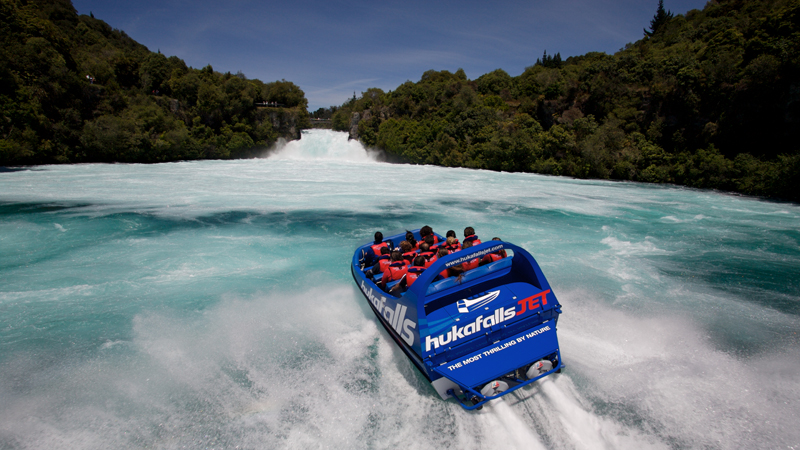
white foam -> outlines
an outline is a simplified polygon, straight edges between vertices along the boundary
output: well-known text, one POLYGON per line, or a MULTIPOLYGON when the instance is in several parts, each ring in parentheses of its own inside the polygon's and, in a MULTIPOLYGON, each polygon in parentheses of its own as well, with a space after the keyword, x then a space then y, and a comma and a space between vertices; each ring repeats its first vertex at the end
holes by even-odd
POLYGON ((268 153, 268 158, 275 160, 316 161, 339 161, 362 162, 375 162, 375 155, 370 153, 356 140, 349 140, 346 133, 336 132, 329 130, 309 130, 303 132, 300 140, 286 142, 281 139, 268 153))
POLYGON ((796 331, 800 326, 791 306, 798 296, 791 290, 800 207, 687 189, 438 167, 380 164, 342 133, 312 132, 273 157, 252 160, 179 162, 170 164, 45 166, 39 170, 2 173, 0 179, 2 202, 24 204, 0 223, 0 269, 6 283, 0 297, 2 360, 0 366, 0 442, 28 448, 223 448, 579 448, 742 447, 785 448, 800 442, 797 424, 800 388, 796 331), (439 231, 475 226, 482 238, 496 235, 532 250, 564 308, 558 331, 566 372, 516 392, 474 414, 440 398, 378 324, 349 278, 347 262, 353 247, 379 229, 408 228, 428 223, 439 231), (726 258, 785 266, 787 271, 724 267, 720 272, 756 278, 765 272, 788 283, 780 292, 743 283, 736 291, 690 272, 706 252, 717 252, 725 241, 726 258), (27 204, 66 207, 55 211, 29 213, 27 204), (770 302, 751 301, 758 294, 770 302))
POLYGON ((539 438, 522 418, 517 411, 514 411, 505 400, 507 399, 503 398, 489 403, 484 407, 484 413, 479 417, 485 421, 485 429, 493 431, 494 436, 489 439, 495 448, 521 449, 532 449, 534 450, 546 448, 539 438))
MULTIPOLYGON (((608 405, 622 405, 623 410, 636 411, 643 424, 639 432, 649 432, 660 439, 667 437, 683 445, 728 448, 736 447, 746 442, 756 446, 776 447, 781 442, 790 442, 800 436, 792 431, 793 438, 778 438, 770 431, 776 426, 790 427, 791 407, 782 399, 770 397, 771 384, 788 382, 783 375, 777 375, 777 368, 786 364, 785 349, 777 350, 772 357, 767 352, 754 360, 741 359, 716 349, 704 331, 688 317, 661 315, 650 318, 606 308, 586 293, 561 293, 562 303, 572 305, 573 320, 561 322, 559 328, 563 354, 570 355, 569 371, 580 373, 582 390, 608 405)), ((564 415, 584 424, 580 430, 603 430, 586 422, 595 420, 608 421, 573 410, 564 411, 564 415)), ((553 406, 570 408, 570 402, 557 398, 559 394, 548 387, 546 393, 553 398, 553 406)), ((793 397, 800 392, 800 380, 796 376, 784 394, 793 397)), ((602 437, 614 448, 620 447, 614 441, 608 441, 609 433, 601 432, 602 437)))

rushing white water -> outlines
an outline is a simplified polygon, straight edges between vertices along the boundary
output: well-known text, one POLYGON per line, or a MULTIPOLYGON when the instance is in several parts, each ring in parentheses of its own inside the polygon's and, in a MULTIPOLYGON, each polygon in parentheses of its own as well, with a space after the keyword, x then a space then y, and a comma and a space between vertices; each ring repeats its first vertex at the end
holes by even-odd
POLYGON ((800 448, 800 350, 800 206, 683 188, 380 163, 343 133, 313 131, 260 159, 141 165, 48 166, 0 172, 0 448, 558 448, 800 448), (484 239, 498 236, 529 249, 538 260, 564 308, 558 327, 565 372, 509 395, 476 413, 442 400, 382 330, 350 278, 348 263, 354 249, 378 230, 389 232, 427 224, 439 232, 473 226, 484 239))

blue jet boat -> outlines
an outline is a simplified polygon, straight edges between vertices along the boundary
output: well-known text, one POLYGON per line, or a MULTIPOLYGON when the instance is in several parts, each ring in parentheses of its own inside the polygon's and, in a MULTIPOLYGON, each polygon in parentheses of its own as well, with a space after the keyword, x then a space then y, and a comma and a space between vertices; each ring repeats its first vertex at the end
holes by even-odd
MULTIPOLYGON (((563 368, 556 331, 556 326, 561 306, 536 261, 526 250, 507 242, 490 241, 441 257, 425 270, 405 292, 385 292, 375 283, 380 275, 371 278, 366 275, 371 241, 356 249, 351 266, 353 277, 372 309, 389 334, 432 385, 443 399, 455 398, 464 409, 480 409, 484 403, 512 392, 563 368), (442 278, 439 274, 446 269, 502 250, 506 257, 465 272, 459 277, 442 278)), ((385 237, 384 242, 397 243, 406 238, 404 233, 385 237)), ((419 230, 414 230, 415 239, 420 240, 419 230)), ((398 281, 387 284, 387 291, 398 281)), ((445 238, 437 234, 440 243, 445 238)))

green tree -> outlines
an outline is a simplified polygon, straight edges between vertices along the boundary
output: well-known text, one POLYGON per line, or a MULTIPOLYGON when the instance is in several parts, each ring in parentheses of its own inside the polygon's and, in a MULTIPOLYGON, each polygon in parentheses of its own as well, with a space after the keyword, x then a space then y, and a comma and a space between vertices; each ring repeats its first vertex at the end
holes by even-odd
POLYGON ((354 98, 333 111, 334 128, 349 131, 355 118, 364 143, 372 143, 411 162, 506 170, 530 171, 573 176, 674 183, 800 200, 798 185, 800 153, 800 102, 796 102, 800 55, 800 0, 717 1, 675 17, 660 1, 644 38, 613 54, 593 52, 561 60, 560 54, 545 55, 516 78, 499 69, 469 81, 463 71, 426 71, 418 82, 407 82, 376 98, 354 98))
POLYGON ((180 57, 151 52, 121 31, 90 15, 78 15, 69 0, 2 1, 0 6, 0 165, 108 161, 153 162, 212 157, 246 156, 253 147, 272 144, 281 134, 291 139, 295 130, 308 126, 305 95, 297 86, 285 80, 265 84, 258 80, 248 80, 243 74, 217 73, 210 65, 200 70, 189 68, 180 57), (272 117, 257 110, 255 103, 265 90, 285 105, 273 126, 272 117))
POLYGON ((673 14, 671 12, 664 9, 663 0, 659 0, 658 7, 656 12, 653 18, 650 23, 650 30, 643 29, 645 36, 650 37, 654 36, 661 28, 673 18, 673 14))

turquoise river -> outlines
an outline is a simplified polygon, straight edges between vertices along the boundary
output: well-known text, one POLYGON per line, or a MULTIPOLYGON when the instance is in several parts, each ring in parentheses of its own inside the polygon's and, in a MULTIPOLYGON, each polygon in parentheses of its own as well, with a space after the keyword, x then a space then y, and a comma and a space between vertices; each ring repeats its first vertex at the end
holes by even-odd
POLYGON ((645 449, 800 449, 800 209, 799 205, 679 187, 384 163, 343 134, 320 129, 251 160, 185 162, 149 165, 95 164, 0 169, 0 449, 297 449, 316 448, 349 449, 645 449), (442 401, 378 323, 350 277, 349 261, 355 248, 381 229, 385 233, 429 225, 439 233, 472 225, 483 239, 497 236, 526 248, 536 257, 564 308, 558 327, 565 372, 504 397, 478 412, 466 412, 453 401, 442 401))

